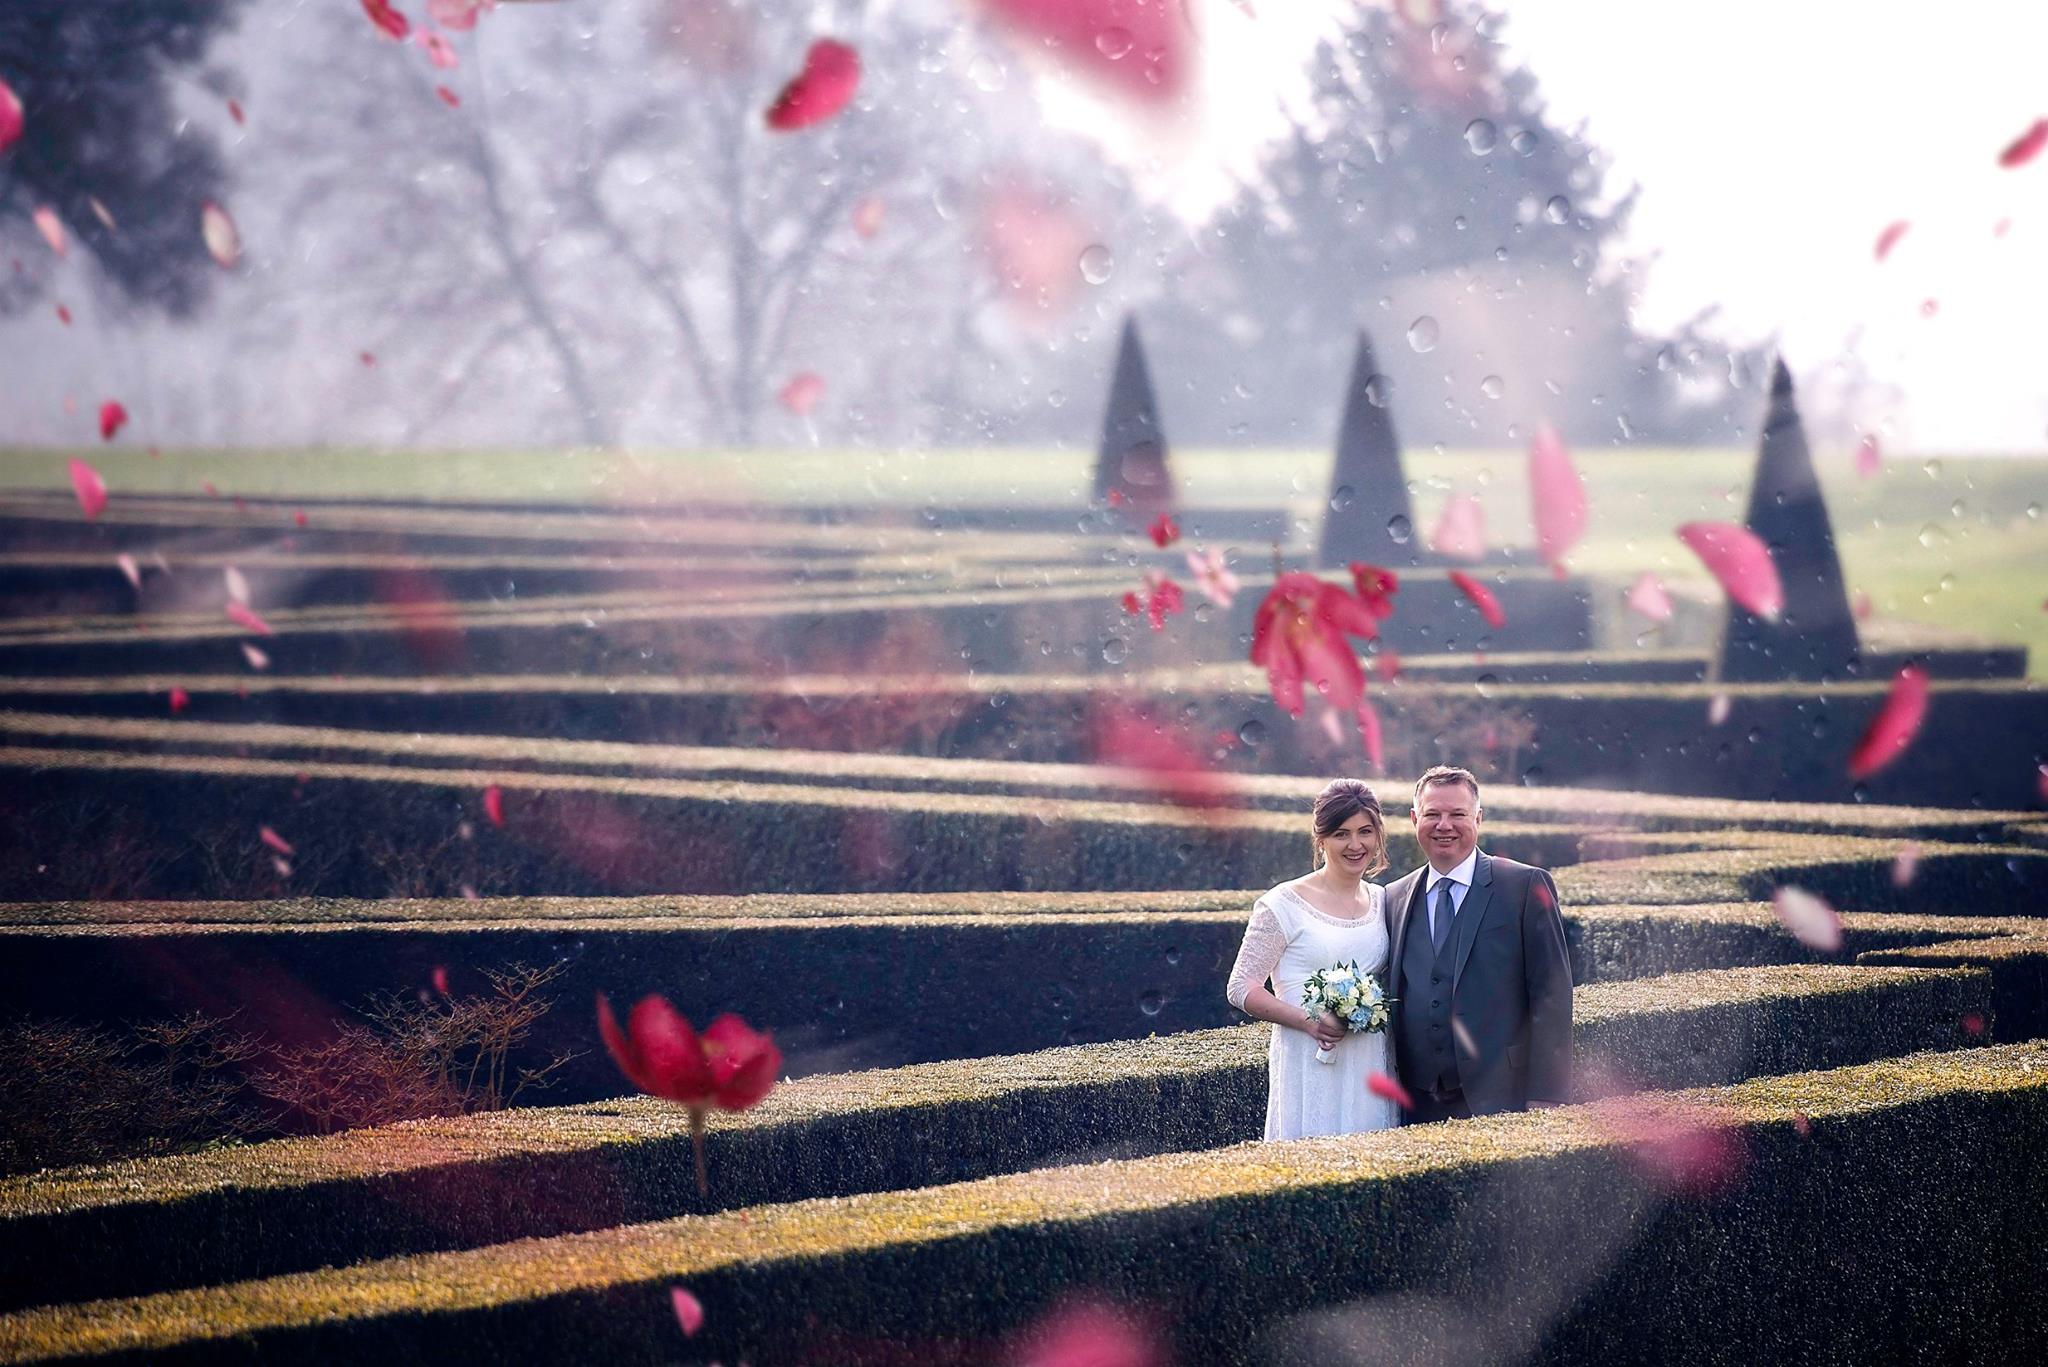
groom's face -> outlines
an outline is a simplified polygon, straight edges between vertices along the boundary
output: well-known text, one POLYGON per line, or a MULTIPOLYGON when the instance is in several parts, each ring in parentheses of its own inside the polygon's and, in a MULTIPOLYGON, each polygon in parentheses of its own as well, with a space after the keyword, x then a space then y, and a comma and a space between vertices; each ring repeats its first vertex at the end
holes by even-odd
POLYGON ((1413 817, 1419 842, 1432 868, 1441 873, 1449 872, 1462 862, 1477 845, 1481 815, 1476 796, 1461 782, 1452 781, 1432 784, 1424 789, 1415 807, 1413 817))

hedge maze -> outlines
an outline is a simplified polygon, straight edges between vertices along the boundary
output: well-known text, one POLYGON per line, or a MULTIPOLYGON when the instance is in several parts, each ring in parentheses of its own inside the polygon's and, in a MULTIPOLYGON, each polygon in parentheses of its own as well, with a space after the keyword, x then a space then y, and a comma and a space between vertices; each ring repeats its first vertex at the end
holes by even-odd
MULTIPOLYGON (((1375 669, 1395 872, 1419 858, 1405 819, 1409 776, 1445 758, 1482 771, 1488 849, 1555 870, 1573 962, 1579 1097, 1555 1111, 1263 1145, 1266 1033, 1227 1005, 1222 986, 1256 893, 1306 869, 1305 808, 1324 777, 1361 768, 1354 740, 1287 717, 1244 657, 1254 608, 1282 562, 1375 537, 1273 508, 1182 509, 1182 544, 1159 550, 1111 510, 798 507, 588 508, 117 497, 93 524, 51 495, 1 498, 0 987, 19 1041, 0 1194, 0 1362, 544 1361, 958 1364, 1015 1361, 1020 1336, 1078 1303, 1115 1303, 1179 1363, 1369 1361, 1418 1342, 1445 1361, 2038 1360, 2047 1352, 2048 822, 2018 756, 2048 734, 2048 700, 1998 644, 1831 624, 1822 653, 1691 599, 1649 646, 1619 617, 1619 587, 1495 556, 1482 569, 1509 621, 1489 631, 1433 558, 1412 549, 1375 669), (787 1077, 753 1110, 709 1117, 701 1194, 683 1112, 630 1090, 598 1041, 592 1003, 655 992, 700 1024, 728 1010, 775 1034, 787 1077), (113 1126, 90 1158, 39 1162, 22 1135, 168 1099, 147 1091, 223 1078, 207 1143, 113 1126), (1197 600, 1155 632, 1119 603, 1148 570, 1178 575, 1187 545, 1231 549, 1243 587, 1228 608, 1197 600), (1934 681, 1911 751, 1859 788, 1842 761, 1905 661, 1934 681), (1791 885, 1841 911, 1838 948, 1795 939, 1771 905, 1791 885), (369 1078, 387 1110, 317 1111, 303 1097, 369 1078), (440 1030, 492 1077, 488 1105, 453 1087, 440 1030), (702 1329, 685 1338, 670 1304, 682 1286, 704 1307, 702 1329)), ((1346 478, 1381 485, 1391 428, 1347 435, 1346 478)), ((1831 558, 1800 565, 1810 611, 1827 612, 1831 558)), ((1770 436, 1758 487, 1788 478, 1770 436)))

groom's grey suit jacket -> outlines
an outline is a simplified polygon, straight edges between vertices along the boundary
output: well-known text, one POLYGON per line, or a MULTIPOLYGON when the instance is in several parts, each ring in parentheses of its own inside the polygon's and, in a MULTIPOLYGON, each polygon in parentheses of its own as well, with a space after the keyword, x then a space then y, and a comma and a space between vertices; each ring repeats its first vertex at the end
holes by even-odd
MULTIPOLYGON (((1474 1115, 1523 1109, 1530 1100, 1560 1102, 1570 1100, 1572 1068, 1572 978, 1555 883, 1546 871, 1479 852, 1470 886, 1455 918, 1447 950, 1452 960, 1451 1032, 1461 1087, 1474 1115)), ((1389 991, 1397 996, 1427 985, 1399 986, 1408 933, 1429 935, 1425 898, 1429 868, 1426 864, 1388 886, 1387 903, 1391 938, 1389 991)), ((1403 1045, 1401 1013, 1410 1007, 1405 998, 1396 1002, 1392 1044, 1399 1052, 1403 1045)), ((1402 1067, 1404 1085, 1415 1085, 1402 1067)))

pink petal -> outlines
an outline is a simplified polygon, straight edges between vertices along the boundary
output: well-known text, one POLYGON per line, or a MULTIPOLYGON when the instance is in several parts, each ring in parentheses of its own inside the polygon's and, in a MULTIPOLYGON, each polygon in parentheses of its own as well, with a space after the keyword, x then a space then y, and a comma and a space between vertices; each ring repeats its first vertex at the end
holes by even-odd
POLYGON ((68 307, 60 303, 55 308, 56 315, 63 325, 70 326, 72 322, 72 314, 68 307))
POLYGON ((701 1328, 704 1318, 704 1312, 700 1303, 695 1296, 683 1287, 671 1287, 670 1295, 673 1311, 685 1337, 694 1336, 701 1328))
POLYGON ((700 1038, 687 1021, 664 997, 649 994, 636 1003, 626 1024, 635 1051, 644 1068, 653 1094, 686 1104, 702 1104, 709 1101, 717 1083, 700 1038))
POLYGON ((267 653, 250 643, 242 642, 241 649, 247 662, 252 669, 260 671, 268 669, 270 663, 270 658, 267 653))
POLYGON ((1478 498, 1468 495, 1455 495, 1447 502, 1431 535, 1431 547, 1439 554, 1458 559, 1477 560, 1484 557, 1487 547, 1483 510, 1478 498))
POLYGON ((1392 684, 1399 679, 1401 671, 1401 662, 1398 653, 1391 647, 1382 645, 1378 653, 1376 668, 1379 677, 1383 683, 1392 684))
POLYGON ((1920 308, 1921 316, 1931 318, 1938 314, 1940 306, 1937 299, 1930 297, 1922 301, 1920 308))
POLYGON ((1909 664, 1895 678, 1884 704, 1859 741, 1849 759, 1849 775, 1858 781, 1880 770, 1895 759, 1910 743, 1924 720, 1928 705, 1929 681, 1925 670, 1909 664))
POLYGON ((250 591, 246 580, 242 573, 234 566, 227 566, 223 573, 226 590, 231 599, 246 606, 250 603, 250 591))
POLYGON ((1042 53, 1132 101, 1154 105, 1171 102, 1187 85, 1196 64, 1196 40, 1179 0, 981 0, 982 7, 1023 39, 1030 50, 1042 53))
POLYGON ((1815 950, 1831 953, 1839 949, 1842 942, 1840 918, 1833 908, 1823 899, 1799 887, 1787 885, 1775 890, 1772 901, 1775 914, 1788 931, 1803 944, 1815 950))
POLYGON ((1709 724, 1715 726, 1725 723, 1732 709, 1732 697, 1726 693, 1716 693, 1710 700, 1708 712, 1709 724))
POLYGON ((1343 747, 1347 740, 1343 721, 1335 709, 1326 707, 1321 711, 1318 719, 1323 731, 1333 746, 1343 747))
POLYGON ((1626 606, 1641 615, 1656 621, 1669 621, 1674 614, 1674 607, 1668 593, 1656 575, 1645 571, 1634 581, 1626 596, 1626 606))
POLYGON ((979 238, 998 283, 1015 311, 1031 318, 1066 307, 1082 283, 1076 263, 1095 240, 1092 228, 1066 199, 1018 182, 996 186, 980 203, 979 238))
POLYGON ((202 233, 207 249, 217 263, 224 268, 232 268, 238 263, 241 253, 241 243, 235 222, 225 209, 209 200, 202 208, 202 233))
POLYGON ((230 601, 225 608, 226 614, 230 619, 247 630, 256 634, 266 636, 274 635, 272 628, 246 604, 230 601))
POLYGON ((190 699, 189 694, 183 687, 173 685, 168 692, 168 703, 170 712, 174 715, 181 713, 189 706, 190 699))
POLYGON ((1985 1034, 1987 1027, 1986 1019, 1982 1013, 1973 1011, 1964 1013, 1958 1021, 1967 1037, 1978 1038, 1985 1034))
POLYGON ((1366 1079, 1366 1088, 1374 1095, 1393 1102, 1403 1110, 1411 1112, 1416 1108, 1413 1098, 1401 1084, 1383 1072, 1373 1070, 1366 1079))
POLYGON ((1369 699, 1362 698, 1355 713, 1366 756, 1373 772, 1383 772, 1385 768, 1382 721, 1376 709, 1369 699))
POLYGON ((297 527, 304 528, 308 525, 308 521, 307 514, 302 510, 294 510, 292 517, 293 522, 297 527))
POLYGON ((2037 788, 2043 802, 2048 804, 2048 763, 2037 764, 2037 788))
POLYGON ((841 112, 851 101, 857 89, 861 72, 857 50, 836 40, 820 38, 808 50, 803 70, 781 90, 765 115, 766 126, 775 131, 794 131, 826 121, 841 112))
POLYGON ((807 417, 822 398, 826 390, 825 382, 816 373, 805 371, 791 378, 778 393, 778 400, 786 410, 799 417, 807 417))
MULTIPOLYGON (((1131 771, 1168 803, 1199 810, 1212 810, 1228 803, 1228 786, 1175 731, 1118 702, 1107 701, 1099 705, 1092 722, 1094 763, 1131 771)), ((1235 733, 1225 733, 1234 742, 1235 733)))
POLYGON ((1490 627, 1498 629, 1506 624, 1505 614, 1494 595, 1487 587, 1465 572, 1453 570, 1449 574, 1450 579, 1478 609, 1490 627))
POLYGON ((599 992, 596 997, 599 1032, 606 1049, 621 1072, 638 1090, 652 1094, 653 1090, 634 1045, 619 1027, 605 994, 599 992))
POLYGON ((1891 871, 1891 880, 1894 887, 1903 889, 1913 882, 1917 874, 1921 850, 1918 842, 1908 842, 1900 848, 1895 857, 1891 871))
POLYGON ((450 991, 448 972, 446 966, 437 964, 432 969, 430 973, 430 980, 435 990, 445 997, 452 995, 450 991))
POLYGON ((1168 1367, 1170 1358, 1146 1326, 1118 1307, 1089 1300, 1071 1300, 1049 1312, 1025 1331, 1019 1343, 1000 1360, 1015 1367, 1168 1367))
POLYGON ((459 95, 446 85, 435 85, 434 90, 435 95, 448 107, 455 108, 460 106, 461 102, 459 95))
POLYGON ((1148 528, 1148 534, 1156 546, 1163 549, 1179 537, 1180 531, 1177 523, 1170 514, 1161 513, 1148 528))
POLYGON ((495 6, 496 0, 428 0, 427 12, 431 20, 442 28, 452 31, 468 31, 474 29, 482 12, 495 6))
POLYGON ((393 40, 403 40, 410 34, 410 23, 404 15, 392 8, 388 0, 362 0, 362 6, 368 18, 380 31, 393 40))
POLYGON ((1999 164, 2007 169, 2016 168, 2030 162, 2048 143, 2048 117, 2036 121, 2000 153, 1999 164))
POLYGON ((288 856, 294 854, 294 847, 273 829, 267 825, 259 827, 259 836, 263 843, 280 854, 288 856))
POLYGON ((103 441, 110 441, 129 420, 129 415, 123 404, 116 400, 106 400, 101 406, 99 413, 99 428, 103 441))
POLYGON ((237 100, 231 98, 226 101, 226 106, 231 118, 238 126, 245 125, 246 120, 243 108, 237 100))
POLYGON ((482 799, 484 809, 487 817, 493 826, 500 827, 504 826, 503 796, 499 785, 490 785, 484 789, 482 799))
POLYGON ((880 196, 869 195, 857 202, 852 213, 852 224, 857 234, 864 239, 871 239, 877 236, 882 228, 885 216, 885 205, 880 196))
POLYGON ((1874 251, 1875 259, 1882 263, 1900 239, 1906 232, 1910 225, 1908 220, 1901 219, 1893 222, 1883 229, 1876 241, 1874 251))
POLYGON ((416 41, 423 47, 432 66, 442 70, 452 70, 459 66, 459 57, 454 47, 443 35, 422 29, 415 36, 416 41))
POLYGON ((1993 230, 1994 237, 2001 238, 2006 237, 2011 225, 2011 218, 2002 218, 1995 223, 1993 230))
POLYGON ((1240 585, 1240 581, 1228 568, 1222 552, 1214 550, 1204 552, 1191 550, 1186 553, 1186 562, 1198 588, 1210 601, 1220 607, 1229 607, 1240 585))
POLYGON ((1629 1099, 1603 1108, 1600 1120, 1627 1148, 1628 1157, 1657 1185, 1676 1192, 1705 1193, 1725 1188, 1738 1177, 1747 1160, 1747 1149, 1741 1130, 1721 1122, 1715 1112, 1691 1103, 1629 1099))
POLYGON ((1881 471, 1882 461, 1880 447, 1876 436, 1867 434, 1859 442, 1855 455, 1855 467, 1858 475, 1864 478, 1876 477, 1881 471))
POLYGON ((31 213, 32 221, 54 253, 60 257, 66 256, 68 247, 68 236, 62 221, 53 209, 48 206, 39 206, 31 213))
POLYGON ((1859 621, 1866 620, 1871 616, 1873 609, 1873 604, 1867 592, 1859 589, 1854 594, 1852 598, 1852 615, 1859 621))
POLYGON ((4 79, 0 77, 0 153, 4 153, 22 136, 25 126, 25 113, 19 98, 4 79))
POLYGON ((116 560, 117 566, 133 588, 139 590, 141 586, 141 577, 139 565, 131 554, 124 552, 117 555, 116 560))
POLYGON ((375 368, 377 361, 375 354, 367 350, 359 351, 359 360, 361 365, 366 368, 375 368))
POLYGON ((1692 522, 1679 527, 1676 534, 1694 551, 1733 601, 1756 616, 1775 622, 1783 610, 1784 600, 1780 576, 1763 542, 1745 527, 1725 522, 1692 522))
POLYGON ((1563 559, 1584 533, 1589 513, 1585 487, 1558 433, 1547 423, 1540 426, 1530 447, 1529 468, 1532 497, 1532 512, 1540 555, 1553 568, 1561 570, 1563 559))
POLYGON ((88 520, 96 520, 104 510, 108 497, 104 480, 94 467, 79 459, 73 458, 68 461, 69 477, 78 503, 88 520))

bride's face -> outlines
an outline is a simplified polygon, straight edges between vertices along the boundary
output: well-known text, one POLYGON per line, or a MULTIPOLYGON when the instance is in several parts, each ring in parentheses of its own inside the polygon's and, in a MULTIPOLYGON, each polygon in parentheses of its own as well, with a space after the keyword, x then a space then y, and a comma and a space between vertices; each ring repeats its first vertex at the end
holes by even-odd
POLYGON ((1382 836, 1368 815, 1360 813, 1347 821, 1333 833, 1321 838, 1325 860, 1330 866, 1354 877, 1361 877, 1379 852, 1382 836))

